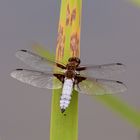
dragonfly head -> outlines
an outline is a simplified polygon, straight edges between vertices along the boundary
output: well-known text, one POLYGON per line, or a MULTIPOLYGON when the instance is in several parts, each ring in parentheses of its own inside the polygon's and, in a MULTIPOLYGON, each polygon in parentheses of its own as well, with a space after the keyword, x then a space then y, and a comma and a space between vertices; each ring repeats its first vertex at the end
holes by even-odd
POLYGON ((70 57, 68 60, 68 62, 76 62, 77 64, 76 63, 77 67, 80 63, 81 62, 79 58, 77 57, 70 57))

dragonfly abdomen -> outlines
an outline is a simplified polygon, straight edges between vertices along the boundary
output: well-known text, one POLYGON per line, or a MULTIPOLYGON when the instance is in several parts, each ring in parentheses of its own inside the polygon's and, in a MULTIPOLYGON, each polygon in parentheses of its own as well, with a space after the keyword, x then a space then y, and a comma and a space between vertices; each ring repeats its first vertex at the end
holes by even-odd
POLYGON ((64 83, 62 91, 62 94, 60 100, 60 104, 61 112, 63 113, 69 105, 70 104, 71 96, 73 88, 73 83, 72 79, 66 79, 65 78, 64 83))

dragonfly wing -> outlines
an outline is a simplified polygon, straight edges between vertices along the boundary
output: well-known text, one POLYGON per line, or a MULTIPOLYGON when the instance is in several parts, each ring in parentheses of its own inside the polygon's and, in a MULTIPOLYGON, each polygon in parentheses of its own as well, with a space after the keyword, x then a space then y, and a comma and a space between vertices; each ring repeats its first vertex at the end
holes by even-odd
POLYGON ((42 57, 36 54, 26 50, 21 50, 16 52, 16 57, 23 61, 24 63, 36 69, 36 70, 43 71, 52 71, 54 66, 56 65, 62 68, 63 69, 66 67, 58 63, 55 63, 55 62, 42 57))
POLYGON ((80 71, 80 74, 84 76, 88 76, 87 75, 94 77, 102 78, 106 78, 112 76, 114 74, 119 73, 125 71, 125 65, 124 65, 120 63, 112 63, 110 64, 99 65, 87 66, 89 65, 85 66, 82 66, 77 68, 77 71, 80 71))
POLYGON ((14 71, 11 74, 12 77, 24 83, 26 83, 36 87, 43 88, 54 89, 58 89, 62 88, 62 83, 55 77, 54 77, 52 73, 45 73, 31 70, 23 69, 18 69, 14 71))
POLYGON ((75 91, 76 89, 79 93, 83 93, 89 95, 103 95, 112 94, 124 92, 127 88, 126 87, 122 82, 113 80, 100 79, 88 78, 85 80, 84 80, 77 85, 76 84, 75 91))

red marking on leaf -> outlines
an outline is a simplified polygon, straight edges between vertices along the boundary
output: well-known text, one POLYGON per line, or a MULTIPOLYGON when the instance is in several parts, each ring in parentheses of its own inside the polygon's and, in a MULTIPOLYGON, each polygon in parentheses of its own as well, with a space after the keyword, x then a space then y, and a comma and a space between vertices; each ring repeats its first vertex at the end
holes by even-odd
POLYGON ((61 60, 59 59, 63 58, 64 54, 65 38, 64 33, 64 28, 60 25, 59 27, 57 41, 57 60, 61 60))
POLYGON ((71 24, 72 26, 72 22, 76 19, 76 8, 72 11, 71 18, 71 24))
POLYGON ((68 24, 72 25, 73 22, 76 18, 76 8, 73 9, 71 13, 71 11, 68 3, 67 7, 66 16, 66 26, 70 25, 68 24))
POLYGON ((70 25, 69 24, 70 16, 70 11, 69 4, 67 5, 66 18, 66 26, 70 25))
POLYGON ((72 56, 79 56, 79 47, 78 49, 79 43, 79 35, 78 37, 77 33, 76 33, 72 35, 70 41, 70 47, 72 51, 72 56))

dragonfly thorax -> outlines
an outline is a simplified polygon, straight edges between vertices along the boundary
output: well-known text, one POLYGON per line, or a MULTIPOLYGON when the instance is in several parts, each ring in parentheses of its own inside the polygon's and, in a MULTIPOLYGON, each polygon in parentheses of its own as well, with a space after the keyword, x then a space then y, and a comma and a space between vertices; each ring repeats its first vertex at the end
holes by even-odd
POLYGON ((76 62, 70 62, 66 65, 66 69, 69 70, 75 70, 77 66, 76 67, 76 62))
POLYGON ((66 78, 70 79, 74 78, 76 74, 74 70, 67 70, 65 73, 65 77, 68 77, 66 78))

